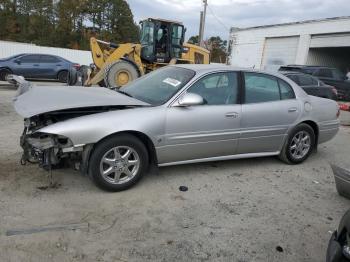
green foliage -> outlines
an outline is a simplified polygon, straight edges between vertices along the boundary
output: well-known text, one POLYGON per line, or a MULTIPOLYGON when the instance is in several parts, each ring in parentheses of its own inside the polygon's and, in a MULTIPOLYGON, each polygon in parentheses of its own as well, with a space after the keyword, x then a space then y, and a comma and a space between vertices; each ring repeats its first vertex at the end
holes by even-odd
POLYGON ((192 36, 189 38, 188 43, 198 45, 199 41, 199 37, 197 34, 196 36, 192 36))
MULTIPOLYGON (((210 52, 210 62, 217 63, 226 63, 227 55, 227 51, 226 46, 227 48, 227 41, 222 39, 218 36, 215 37, 211 37, 204 41, 205 48, 207 48, 210 52)), ((191 36, 188 41, 189 43, 198 45, 199 40, 199 36, 197 35, 195 36, 191 36)))
POLYGON ((211 62, 218 63, 226 63, 227 55, 227 51, 226 47, 227 45, 227 41, 225 40, 223 40, 218 36, 214 37, 211 37, 205 41, 206 48, 211 52, 210 57, 211 62))
POLYGON ((139 30, 138 26, 134 22, 133 15, 128 4, 125 0, 77 0, 73 1, 69 0, 0 0, 0 22, 1 26, 0 35, 0 39, 3 40, 34 43, 39 45, 63 47, 66 48, 89 49, 89 38, 93 36, 106 41, 110 41, 119 43, 132 42, 138 42, 139 30))

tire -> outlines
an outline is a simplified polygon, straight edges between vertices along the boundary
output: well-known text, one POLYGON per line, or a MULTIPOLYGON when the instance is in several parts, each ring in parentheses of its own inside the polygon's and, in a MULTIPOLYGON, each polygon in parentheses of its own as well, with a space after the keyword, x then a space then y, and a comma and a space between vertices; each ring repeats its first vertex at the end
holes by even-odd
POLYGON ((139 73, 137 69, 134 65, 129 62, 123 60, 119 60, 108 67, 105 72, 104 82, 106 83, 107 87, 116 87, 118 88, 138 78, 139 77, 139 73))
POLYGON ((300 124, 293 129, 288 136, 281 152, 279 156, 280 160, 288 164, 299 164, 306 160, 310 155, 313 151, 315 147, 315 141, 316 143, 315 134, 313 128, 306 124, 300 124), (301 138, 305 142, 299 142, 301 138))
POLYGON ((100 80, 102 81, 98 82, 98 85, 101 87, 107 87, 107 86, 104 80, 100 80))
POLYGON ((68 71, 60 71, 57 76, 57 77, 59 81, 59 82, 66 83, 68 82, 68 71))
POLYGON ((89 162, 89 173, 95 184, 103 190, 116 192, 128 189, 137 183, 148 169, 148 154, 145 145, 137 138, 131 135, 123 134, 110 137, 96 145, 89 162), (118 162, 115 151, 119 152, 120 157, 118 162), (130 150, 130 154, 126 156, 127 150, 130 150), (103 176, 103 171, 107 173, 103 176))
POLYGON ((11 70, 7 69, 1 69, 0 72, 0 81, 7 81, 6 78, 8 75, 12 73, 11 70))

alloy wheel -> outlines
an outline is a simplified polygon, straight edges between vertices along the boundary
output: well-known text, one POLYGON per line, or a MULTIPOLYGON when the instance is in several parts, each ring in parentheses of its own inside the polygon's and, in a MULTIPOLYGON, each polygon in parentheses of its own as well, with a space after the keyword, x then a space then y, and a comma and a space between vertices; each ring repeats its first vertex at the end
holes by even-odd
POLYGON ((102 176, 108 183, 115 184, 122 184, 126 183, 131 180, 135 177, 139 169, 140 165, 140 159, 138 153, 133 148, 126 146, 119 146, 111 149, 106 152, 101 159, 100 164, 100 172, 102 176))

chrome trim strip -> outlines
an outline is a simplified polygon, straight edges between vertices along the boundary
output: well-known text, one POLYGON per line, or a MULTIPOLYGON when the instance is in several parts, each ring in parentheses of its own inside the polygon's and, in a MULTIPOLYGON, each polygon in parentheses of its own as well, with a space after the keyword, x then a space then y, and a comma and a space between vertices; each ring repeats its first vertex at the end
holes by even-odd
POLYGON ((218 157, 206 158, 190 160, 179 161, 160 164, 157 165, 160 167, 175 165, 180 165, 187 164, 204 162, 219 161, 228 160, 239 159, 250 158, 263 157, 279 155, 280 151, 276 151, 276 152, 255 153, 240 154, 234 155, 222 156, 218 157))

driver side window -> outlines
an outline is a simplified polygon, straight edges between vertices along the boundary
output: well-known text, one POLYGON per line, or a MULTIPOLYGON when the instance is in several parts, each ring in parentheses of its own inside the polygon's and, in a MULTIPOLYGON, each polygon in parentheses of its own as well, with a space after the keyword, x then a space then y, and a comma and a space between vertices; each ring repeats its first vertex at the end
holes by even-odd
POLYGON ((225 72, 219 73, 211 74, 200 79, 190 87, 187 91, 189 93, 194 93, 202 96, 204 100, 206 105, 219 105, 236 104, 238 96, 238 80, 236 72, 225 72))

